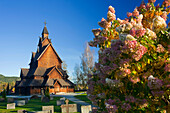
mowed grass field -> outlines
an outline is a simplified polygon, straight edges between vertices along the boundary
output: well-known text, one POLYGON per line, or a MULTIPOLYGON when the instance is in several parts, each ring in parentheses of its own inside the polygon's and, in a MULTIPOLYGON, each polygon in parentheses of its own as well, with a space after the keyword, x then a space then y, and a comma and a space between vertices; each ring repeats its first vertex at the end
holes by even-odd
MULTIPOLYGON (((58 107, 56 104, 56 100, 58 100, 62 97, 54 97, 54 98, 52 101, 51 99, 49 103, 45 103, 41 102, 41 99, 40 98, 36 99, 29 100, 29 101, 26 105, 18 107, 15 107, 15 109, 8 110, 6 109, 7 105, 7 102, 0 102, 0 113, 9 113, 14 112, 14 113, 18 111, 16 110, 20 110, 35 111, 42 111, 42 106, 54 105, 54 112, 57 113, 61 113, 61 109, 59 105, 58 107)), ((71 104, 74 102, 69 101, 69 104, 71 104)))

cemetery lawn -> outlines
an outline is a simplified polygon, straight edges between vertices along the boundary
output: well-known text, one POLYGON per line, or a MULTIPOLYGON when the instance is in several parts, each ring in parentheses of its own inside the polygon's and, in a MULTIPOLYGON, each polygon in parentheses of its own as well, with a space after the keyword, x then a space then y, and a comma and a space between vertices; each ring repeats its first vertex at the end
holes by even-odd
POLYGON ((86 94, 82 94, 74 96, 75 97, 78 99, 90 104, 92 104, 92 102, 87 98, 87 94, 85 93, 86 94))
MULTIPOLYGON (((56 100, 58 100, 62 97, 54 97, 54 98, 52 101, 51 99, 49 103, 45 103, 41 102, 41 99, 40 98, 36 99, 29 100, 27 104, 23 106, 15 107, 15 109, 11 109, 11 110, 6 109, 7 102, 0 102, 0 113, 6 113, 13 112, 17 112, 17 110, 21 110, 24 109, 22 110, 33 111, 42 111, 42 106, 54 105, 54 109, 55 113, 61 113, 61 109, 59 105, 58 107, 56 104, 56 100)), ((70 101, 69 100, 69 104, 75 103, 70 101)))

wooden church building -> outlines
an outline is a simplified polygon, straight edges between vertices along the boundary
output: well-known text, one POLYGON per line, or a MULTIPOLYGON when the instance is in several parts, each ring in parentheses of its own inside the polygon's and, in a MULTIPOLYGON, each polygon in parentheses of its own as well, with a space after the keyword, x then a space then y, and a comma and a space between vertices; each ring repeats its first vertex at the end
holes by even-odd
POLYGON ((61 59, 55 50, 48 36, 49 34, 46 25, 45 26, 42 32, 42 37, 39 38, 39 40, 38 47, 36 52, 32 52, 31 60, 29 64, 30 66, 30 68, 21 68, 20 76, 21 80, 16 82, 16 86, 15 86, 17 95, 18 94, 25 95, 40 94, 41 92, 41 90, 45 90, 48 86, 49 88, 49 92, 54 94, 60 92, 74 92, 74 84, 69 80, 68 79, 69 76, 67 74, 62 68, 62 61, 61 59))

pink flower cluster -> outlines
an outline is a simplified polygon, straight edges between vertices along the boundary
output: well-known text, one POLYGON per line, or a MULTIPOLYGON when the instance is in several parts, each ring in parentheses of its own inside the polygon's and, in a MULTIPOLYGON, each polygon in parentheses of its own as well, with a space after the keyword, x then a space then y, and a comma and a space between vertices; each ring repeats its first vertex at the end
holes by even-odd
POLYGON ((125 97, 125 101, 132 103, 136 102, 136 99, 132 96, 130 95, 125 97))
POLYGON ((111 6, 109 6, 107 16, 107 21, 110 22, 111 22, 116 19, 115 11, 113 7, 111 6))
POLYGON ((134 36, 135 37, 136 36, 138 38, 143 36, 146 32, 147 31, 143 28, 138 29, 132 28, 130 31, 130 35, 134 36))
POLYGON ((142 9, 146 9, 146 5, 145 5, 144 1, 142 1, 140 6, 138 8, 139 11, 142 12, 142 9))
POLYGON ((139 16, 139 12, 136 7, 135 9, 132 13, 132 15, 136 17, 137 16, 139 16))
POLYGON ((170 0, 164 0, 163 5, 166 7, 170 6, 170 0))
POLYGON ((133 56, 131 57, 137 61, 139 61, 142 57, 147 51, 147 50, 143 45, 139 45, 138 47, 137 45, 137 52, 136 50, 135 54, 131 55, 133 56))
POLYGON ((157 1, 155 0, 148 0, 148 3, 155 3, 157 1))
POLYGON ((160 89, 162 87, 163 83, 163 81, 154 77, 151 75, 152 76, 148 77, 148 86, 151 90, 156 89, 160 89))
POLYGON ((111 105, 107 104, 106 107, 106 108, 108 112, 109 113, 116 113, 118 109, 119 108, 115 105, 111 105))
POLYGON ((164 93, 164 91, 151 91, 152 95, 155 96, 159 96, 159 97, 163 95, 164 93))
POLYGON ((102 44, 106 41, 104 40, 108 40, 106 39, 108 38, 100 35, 101 31, 100 29, 93 29, 92 31, 95 37, 92 42, 91 40, 89 43, 89 45, 93 47, 97 47, 97 44, 102 44))
POLYGON ((161 44, 158 44, 157 47, 157 52, 159 53, 163 53, 165 49, 164 48, 161 44))
POLYGON ((138 77, 130 77, 130 81, 135 84, 138 82, 140 82, 140 78, 138 77))
POLYGON ((111 27, 111 23, 106 20, 107 19, 102 18, 100 22, 98 22, 99 26, 103 27, 104 28, 110 28, 111 27))
POLYGON ((166 72, 170 72, 170 64, 166 64, 164 69, 165 69, 166 72))
POLYGON ((128 103, 123 103, 121 106, 122 109, 126 111, 129 111, 131 109, 131 105, 128 103))

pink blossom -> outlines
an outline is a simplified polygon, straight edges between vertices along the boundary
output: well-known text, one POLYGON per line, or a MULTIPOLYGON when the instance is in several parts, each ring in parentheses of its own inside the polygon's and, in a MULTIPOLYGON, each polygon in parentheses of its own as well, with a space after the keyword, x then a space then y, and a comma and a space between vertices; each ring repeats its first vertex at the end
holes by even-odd
POLYGON ((128 111, 132 108, 131 107, 129 103, 123 103, 121 106, 122 109, 126 111, 128 111))
POLYGON ((162 80, 156 78, 151 75, 148 79, 148 87, 151 89, 160 89, 161 88, 163 84, 162 80))
POLYGON ((116 112, 118 109, 116 105, 109 105, 107 106, 106 107, 106 108, 108 112, 109 113, 116 113, 116 112))
POLYGON ((109 6, 108 11, 112 11, 110 12, 115 13, 115 9, 111 6, 109 6))
POLYGON ((164 48, 161 44, 158 44, 157 47, 157 52, 160 53, 164 52, 165 49, 164 48))
POLYGON ((170 6, 170 0, 164 0, 163 5, 166 7, 170 6))
POLYGON ((129 75, 131 72, 131 70, 129 69, 124 69, 124 72, 129 75))
POLYGON ((110 11, 108 11, 107 16, 107 21, 110 22, 111 22, 116 19, 116 15, 110 11))
POLYGON ((164 91, 151 91, 152 95, 155 96, 162 96, 164 93, 164 91))
POLYGON ((128 48, 134 50, 135 49, 137 45, 137 41, 135 40, 131 41, 127 40, 129 41, 126 41, 128 48))
POLYGON ((101 30, 99 29, 92 29, 92 33, 93 31, 94 36, 98 36, 101 32, 101 30))
POLYGON ((135 9, 132 13, 133 16, 139 16, 139 12, 136 7, 135 9))
POLYGON ((101 22, 98 22, 99 26, 104 27, 102 28, 107 28, 111 27, 111 23, 106 21, 103 17, 101 20, 101 22))
POLYGON ((136 35, 136 31, 135 28, 132 28, 130 31, 130 35, 135 36, 136 35))
POLYGON ((137 61, 139 61, 142 57, 147 51, 147 50, 143 45, 139 45, 136 52, 134 52, 136 53, 132 55, 132 58, 136 60, 137 61))
POLYGON ((156 9, 157 11, 159 7, 160 9, 160 7, 159 3, 156 7, 156 9))
POLYGON ((157 1, 155 0, 148 0, 148 3, 155 3, 157 1))
POLYGON ((162 12, 164 13, 160 16, 166 21, 167 19, 167 12, 165 11, 162 12))
POLYGON ((149 3, 146 5, 146 9, 148 10, 152 7, 149 3))
POLYGON ((145 4, 143 0, 138 8, 138 9, 141 13, 142 9, 146 9, 146 5, 145 4))
POLYGON ((128 12, 127 15, 128 19, 131 15, 132 17, 132 13, 128 12))
POLYGON ((146 32, 147 31, 143 28, 136 30, 136 35, 138 38, 143 36, 146 32))
POLYGON ((125 98, 125 101, 133 103, 137 100, 134 98, 135 97, 128 95, 130 96, 126 96, 125 98))
POLYGON ((165 69, 166 72, 170 72, 170 64, 166 64, 164 69, 165 69))
POLYGON ((135 84, 138 82, 140 82, 140 78, 138 77, 132 77, 131 76, 130 81, 135 84))

